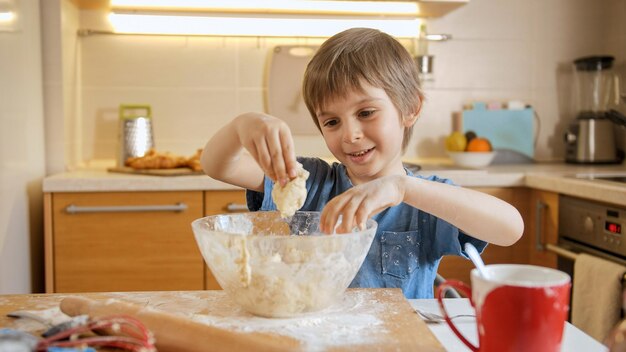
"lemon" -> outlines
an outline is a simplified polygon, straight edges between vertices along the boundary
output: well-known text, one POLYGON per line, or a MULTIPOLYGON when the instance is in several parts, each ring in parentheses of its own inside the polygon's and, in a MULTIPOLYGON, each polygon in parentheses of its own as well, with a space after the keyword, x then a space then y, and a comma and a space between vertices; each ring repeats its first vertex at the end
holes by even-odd
POLYGON ((445 144, 446 150, 454 152, 460 152, 465 150, 467 143, 467 139, 465 135, 459 131, 455 131, 450 134, 445 140, 445 144))

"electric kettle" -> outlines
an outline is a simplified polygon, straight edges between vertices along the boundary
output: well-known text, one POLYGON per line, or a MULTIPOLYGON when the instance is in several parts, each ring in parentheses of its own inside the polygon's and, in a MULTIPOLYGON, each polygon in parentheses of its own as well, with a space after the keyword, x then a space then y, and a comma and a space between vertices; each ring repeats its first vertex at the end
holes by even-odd
POLYGON ((569 163, 596 164, 620 163, 622 159, 617 149, 615 138, 615 129, 616 115, 622 115, 610 107, 619 104, 619 80, 617 75, 612 71, 613 57, 609 56, 592 56, 580 58, 574 61, 574 100, 578 112, 576 118, 570 125, 564 136, 566 147, 565 161, 569 163))

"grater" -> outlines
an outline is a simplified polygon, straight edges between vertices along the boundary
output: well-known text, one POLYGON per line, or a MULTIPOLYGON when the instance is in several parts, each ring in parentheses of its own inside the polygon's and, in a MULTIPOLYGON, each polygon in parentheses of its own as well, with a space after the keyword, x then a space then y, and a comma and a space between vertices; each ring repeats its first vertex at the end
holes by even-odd
POLYGON ((121 104, 119 108, 118 150, 117 166, 121 167, 125 166, 125 161, 130 157, 143 157, 154 145, 151 112, 151 107, 148 105, 133 105, 121 104))

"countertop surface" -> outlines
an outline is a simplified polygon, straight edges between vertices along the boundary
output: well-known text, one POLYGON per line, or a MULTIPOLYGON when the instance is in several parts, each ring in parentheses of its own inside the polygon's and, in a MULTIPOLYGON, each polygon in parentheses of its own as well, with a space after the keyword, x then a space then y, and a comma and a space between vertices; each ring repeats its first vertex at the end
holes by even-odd
MULTIPOLYGON (((384 289, 348 289, 341 301, 323 311, 293 318, 275 319, 256 317, 242 310, 222 291, 127 292, 74 294, 103 302, 120 301, 137 304, 192 320, 196 322, 233 331, 246 332, 275 333, 299 340, 303 350, 327 351, 352 350, 356 340, 360 349, 371 347, 378 350, 418 350, 439 351, 443 349, 456 352, 469 351, 445 323, 424 324, 413 309, 440 314, 436 299, 408 300, 408 305, 400 293, 384 289), (383 298, 397 293, 402 302, 383 298), (406 344, 405 339, 419 340, 417 345, 406 344), (400 327, 407 335, 399 333, 400 327), (402 319, 406 320, 404 325, 400 324, 402 319)), ((59 309, 59 303, 67 294, 37 294, 33 295, 0 295, 0 326, 35 333, 42 331, 43 325, 29 319, 14 319, 6 317, 6 313, 17 310, 24 310, 55 323, 63 322, 67 317, 59 309)), ((561 351, 607 352, 606 347, 569 323, 565 325, 561 351)), ((454 319, 457 328, 473 343, 477 343, 477 334, 475 318, 467 317, 454 319)), ((468 299, 446 299, 445 304, 450 314, 475 314, 468 299)))
MULTIPOLYGON (((608 351, 607 347, 594 339, 570 323, 566 323, 563 336, 561 351, 574 352, 603 352, 608 351)), ((446 323, 439 324, 428 324, 430 329, 447 351, 461 352, 470 351, 456 336, 446 323)), ((462 334, 473 344, 478 344, 478 339, 475 318, 470 317, 454 318, 454 322, 462 334)), ((445 299, 446 308, 451 315, 462 314, 475 314, 468 299, 445 299)), ((417 300, 409 300, 412 307, 423 311, 437 314, 441 314, 437 300, 433 299, 421 299, 417 300)))
MULTIPOLYGON (((130 303, 139 310, 134 314, 128 309, 128 313, 143 321, 155 334, 157 347, 161 351, 160 341, 173 341, 175 335, 194 337, 181 333, 177 334, 177 328, 190 334, 195 331, 205 336, 211 332, 198 326, 192 327, 183 322, 202 324, 237 334, 242 339, 248 332, 292 339, 298 342, 300 351, 345 351, 364 350, 427 351, 432 352, 444 351, 444 347, 414 311, 402 294, 401 289, 348 289, 343 296, 330 306, 323 310, 289 318, 265 318, 255 316, 241 309, 224 290, 192 291, 114 292, 71 294, 75 296, 90 299, 101 307, 92 311, 101 313, 118 312, 108 305, 114 301, 130 303), (163 313, 156 319, 153 312, 163 313)), ((62 321, 66 318, 59 308, 59 303, 67 294, 46 294, 42 295, 0 295, 0 326, 35 333, 39 332, 43 325, 29 319, 14 319, 6 317, 6 313, 18 310, 26 310, 37 316, 51 318, 62 321)), ((268 351, 251 345, 247 351, 268 351)), ((223 345, 226 339, 214 342, 223 345)))
MULTIPOLYGON (((589 178, 590 175, 626 175, 626 165, 596 165, 592 166, 555 163, 511 164, 490 166, 482 169, 465 169, 447 165, 434 165, 425 163, 417 174, 426 176, 433 175, 450 179, 458 185, 466 187, 527 187, 580 197, 620 205, 626 205, 626 184, 589 178)), ((240 188, 214 180, 205 175, 183 176, 159 176, 137 175, 108 172, 103 168, 98 169, 86 169, 52 175, 44 179, 43 192, 117 192, 136 191, 235 190, 240 188)))

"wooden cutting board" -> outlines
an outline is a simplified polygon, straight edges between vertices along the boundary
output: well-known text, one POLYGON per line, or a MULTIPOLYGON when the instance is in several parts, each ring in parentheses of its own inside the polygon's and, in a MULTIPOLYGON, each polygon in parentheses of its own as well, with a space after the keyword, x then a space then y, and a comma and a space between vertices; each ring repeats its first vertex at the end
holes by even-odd
MULTIPOLYGON (((356 350, 405 351, 445 351, 442 346, 426 325, 417 315, 399 289, 349 289, 340 301, 323 311, 288 319, 272 319, 253 316, 240 309, 227 295, 224 291, 180 291, 158 292, 100 293, 79 294, 75 295, 98 300, 116 299, 121 301, 143 305, 216 327, 241 332, 275 333, 300 340, 303 351, 352 351, 356 350)), ((6 317, 7 313, 16 310, 40 310, 49 316, 58 306, 61 299, 67 296, 59 294, 47 295, 14 295, 0 296, 0 327, 9 327, 27 331, 37 331, 42 326, 31 321, 19 320, 6 317)))
POLYGON ((204 175, 204 172, 200 170, 196 171, 189 168, 158 169, 136 169, 129 167, 113 167, 106 170, 110 172, 130 174, 144 175, 163 176, 181 176, 200 175, 204 175))

